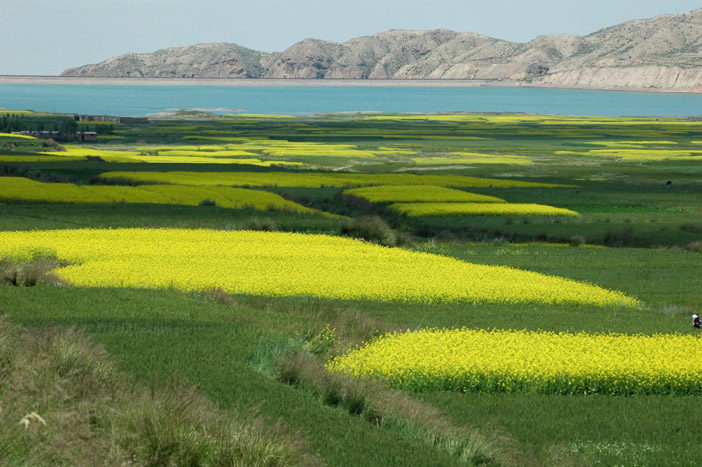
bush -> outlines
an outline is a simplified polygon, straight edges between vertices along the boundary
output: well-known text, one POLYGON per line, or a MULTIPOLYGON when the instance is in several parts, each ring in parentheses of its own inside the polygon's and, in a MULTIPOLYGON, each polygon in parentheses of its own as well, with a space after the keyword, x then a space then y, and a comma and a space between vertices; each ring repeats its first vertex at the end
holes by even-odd
POLYGON ((59 144, 54 140, 50 138, 42 141, 42 147, 49 148, 55 148, 57 151, 64 152, 66 151, 65 147, 59 144))
POLYGON ((586 243, 586 239, 582 236, 578 235, 575 235, 570 237, 569 236, 568 243, 570 246, 580 246, 586 243))
POLYGON ((87 161, 96 162, 106 162, 102 157, 94 155, 90 155, 85 158, 87 161))
POLYGON ((216 202, 213 200, 209 199, 205 199, 199 203, 199 206, 203 206, 214 207, 216 206, 216 202))
POLYGON ((273 232, 278 230, 277 226, 274 220, 267 218, 261 218, 256 216, 248 219, 238 224, 239 230, 247 230, 262 231, 273 232))
POLYGON ((309 340, 306 344, 306 348, 310 353, 320 355, 326 354, 331 349, 335 342, 336 338, 336 329, 327 325, 319 334, 309 340))
POLYGON ((377 215, 385 211, 385 207, 380 204, 373 203, 363 198, 338 193, 334 198, 335 204, 343 204, 353 212, 358 213, 362 213, 368 216, 377 215))
POLYGON ((679 229, 685 231, 698 232, 702 232, 702 223, 686 223, 688 224, 683 224, 679 226, 679 229))
POLYGON ((416 224, 412 226, 412 234, 419 237, 428 238, 436 237, 439 231, 425 224, 416 224))
POLYGON ((341 234, 355 238, 363 239, 375 243, 386 246, 393 246, 397 245, 397 236, 394 230, 381 218, 377 216, 363 216, 349 221, 342 225, 340 229, 341 234))
POLYGON ((635 246, 637 242, 635 235, 635 231, 633 227, 628 227, 618 230, 610 230, 604 235, 603 242, 605 245, 617 247, 628 247, 635 246))
POLYGON ((0 285, 8 285, 24 287, 30 287, 35 286, 41 283, 58 284, 65 284, 62 280, 52 274, 52 270, 65 265, 54 258, 40 257, 29 261, 15 262, 8 259, 0 259, 0 285))

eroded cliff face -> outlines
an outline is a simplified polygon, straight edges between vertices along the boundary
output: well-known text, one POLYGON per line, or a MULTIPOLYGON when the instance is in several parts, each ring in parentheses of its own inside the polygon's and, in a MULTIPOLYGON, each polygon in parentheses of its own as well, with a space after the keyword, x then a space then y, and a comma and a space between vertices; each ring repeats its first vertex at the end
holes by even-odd
POLYGON ((645 20, 635 20, 598 31, 583 38, 585 43, 581 50, 568 56, 550 68, 548 73, 534 80, 538 84, 571 87, 649 89, 699 92, 702 85, 702 8, 679 15, 667 15, 645 20))
POLYGON ((702 92, 702 67, 694 68, 685 68, 665 66, 645 65, 647 66, 615 67, 603 67, 597 68, 587 67, 553 73, 538 79, 534 83, 550 86, 601 89, 663 90, 685 92, 702 92))
POLYGON ((635 20, 601 30, 587 36, 563 35, 541 36, 525 44, 510 42, 472 33, 463 33, 442 29, 428 31, 394 30, 341 43, 309 39, 297 43, 281 53, 263 53, 232 44, 206 44, 161 50, 151 54, 129 54, 109 59, 99 64, 65 70, 63 76, 214 78, 405 79, 490 79, 508 83, 568 87, 645 89, 699 92, 702 87, 702 8, 682 15, 666 15, 644 20, 635 20))

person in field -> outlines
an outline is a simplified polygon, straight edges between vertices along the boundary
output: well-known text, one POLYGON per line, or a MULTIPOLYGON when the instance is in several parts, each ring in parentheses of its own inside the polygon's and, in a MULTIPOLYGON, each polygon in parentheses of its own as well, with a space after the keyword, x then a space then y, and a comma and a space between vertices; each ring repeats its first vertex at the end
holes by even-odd
POLYGON ((698 315, 697 314, 693 314, 692 317, 692 321, 693 327, 698 328, 700 328, 702 325, 702 321, 698 315))

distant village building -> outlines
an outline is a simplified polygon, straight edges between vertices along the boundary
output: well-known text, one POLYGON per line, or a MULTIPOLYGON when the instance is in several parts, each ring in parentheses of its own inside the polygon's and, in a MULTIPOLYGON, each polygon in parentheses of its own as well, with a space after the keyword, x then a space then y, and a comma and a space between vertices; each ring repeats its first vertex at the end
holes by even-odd
POLYGON ((84 115, 74 114, 74 121, 89 122, 111 122, 120 123, 120 117, 111 116, 105 115, 84 115))
POLYGON ((76 135, 76 141, 85 142, 89 142, 93 141, 95 142, 98 140, 96 132, 78 132, 76 135))
POLYGON ((126 123, 148 123, 148 117, 126 117, 103 115, 74 114, 74 120, 82 122, 103 122, 126 123))

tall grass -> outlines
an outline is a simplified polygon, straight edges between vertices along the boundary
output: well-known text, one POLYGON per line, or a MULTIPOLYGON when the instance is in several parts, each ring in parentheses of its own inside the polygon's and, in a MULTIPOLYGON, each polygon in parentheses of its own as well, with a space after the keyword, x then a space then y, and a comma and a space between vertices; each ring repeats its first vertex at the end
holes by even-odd
POLYGON ((389 329, 384 322, 355 308, 327 305, 315 310, 309 310, 307 335, 296 339, 288 337, 280 340, 262 342, 249 360, 249 364, 257 370, 268 374, 284 383, 311 394, 322 404, 340 409, 351 415, 395 433, 404 438, 424 443, 447 454, 460 463, 472 465, 490 464, 505 465, 516 464, 516 451, 511 440, 494 431, 485 433, 466 425, 456 425, 430 405, 402 391, 390 390, 374 381, 351 378, 339 373, 330 373, 325 368, 324 362, 328 357, 341 354, 348 348, 378 336, 389 329))
POLYGON ((97 462, 113 465, 283 465, 317 462, 311 457, 304 459, 284 434, 265 427, 260 420, 249 420, 239 414, 221 411, 193 388, 174 384, 167 387, 146 386, 118 370, 115 362, 83 333, 70 329, 24 329, 0 317, 0 446, 0 465, 93 465, 97 462))
POLYGON ((325 405, 341 408, 351 415, 360 417, 368 422, 396 433, 403 437, 420 441, 448 454, 461 463, 472 465, 516 465, 516 451, 511 440, 495 432, 486 434, 468 425, 458 425, 452 422, 431 405, 413 398, 405 392, 385 389, 380 385, 367 380, 356 380, 337 374, 332 374, 326 371, 321 361, 308 352, 299 350, 280 355, 276 363, 274 374, 280 381, 312 393, 325 405))

